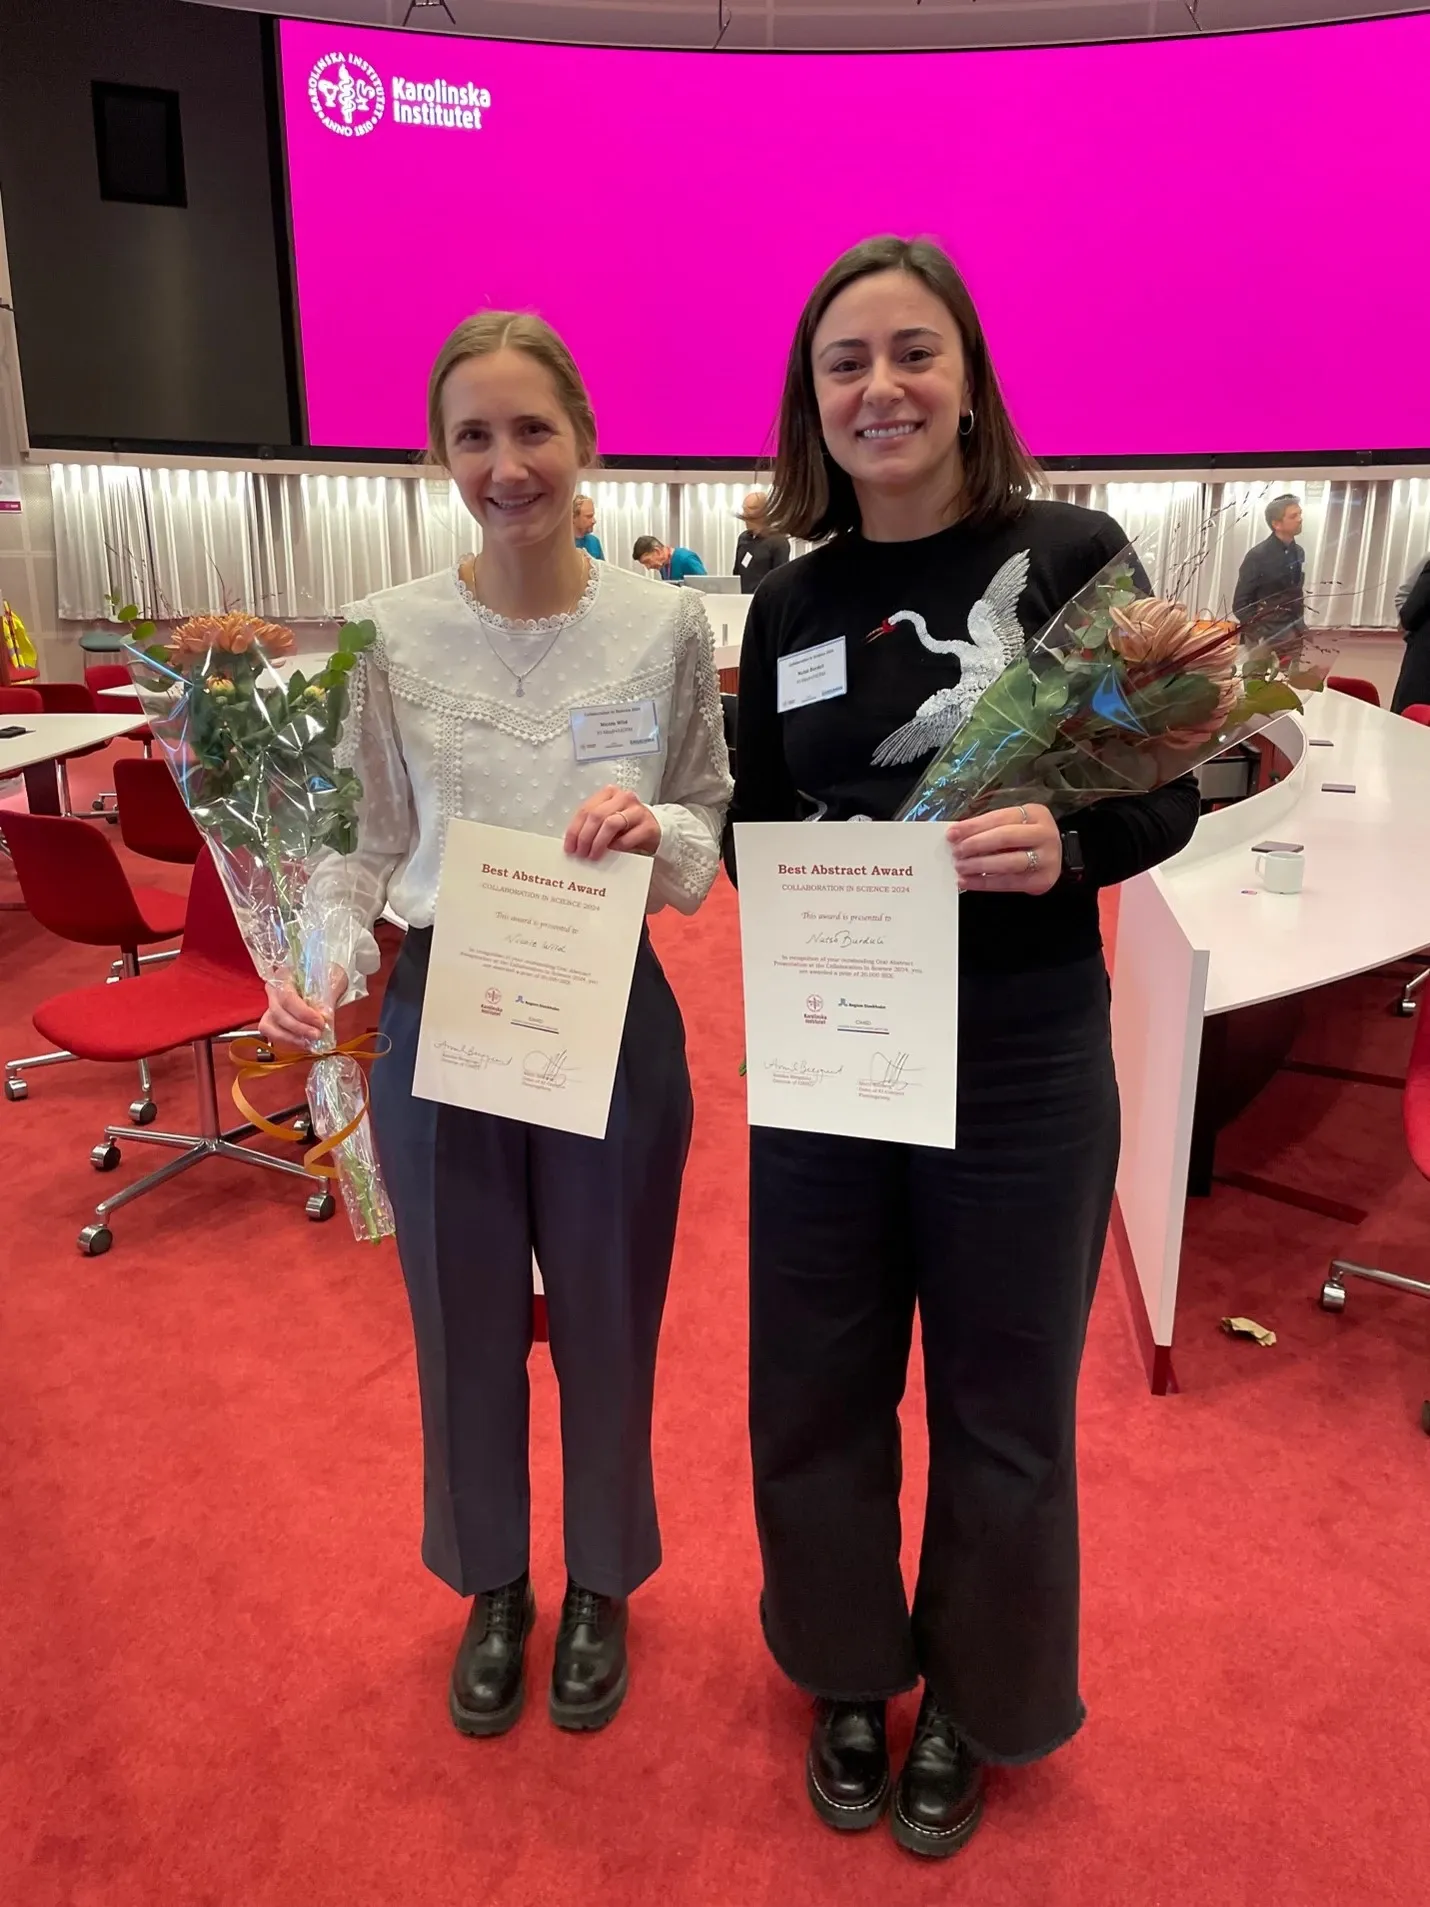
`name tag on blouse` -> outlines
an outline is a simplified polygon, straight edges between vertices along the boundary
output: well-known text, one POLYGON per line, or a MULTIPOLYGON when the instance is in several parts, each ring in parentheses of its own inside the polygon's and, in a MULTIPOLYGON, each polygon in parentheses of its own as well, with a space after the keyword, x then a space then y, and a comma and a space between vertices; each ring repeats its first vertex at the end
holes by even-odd
POLYGON ((823 644, 779 657, 777 672, 777 712, 783 713, 844 695, 847 687, 845 638, 841 636, 823 644))
POLYGON ((657 709, 653 697, 634 702, 573 710, 570 717, 575 762, 586 763, 659 753, 660 745, 657 709))

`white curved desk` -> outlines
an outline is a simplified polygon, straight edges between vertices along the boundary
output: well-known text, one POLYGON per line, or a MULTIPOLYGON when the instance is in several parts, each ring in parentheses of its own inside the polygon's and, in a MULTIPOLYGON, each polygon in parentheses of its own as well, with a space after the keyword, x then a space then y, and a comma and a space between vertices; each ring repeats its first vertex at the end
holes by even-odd
POLYGON ((1124 1107, 1124 1145, 1118 1180, 1119 1242, 1135 1278, 1149 1329, 1143 1343, 1155 1392, 1167 1390, 1203 1018, 1317 988, 1430 946, 1430 730, 1333 691, 1308 698, 1304 717, 1283 716, 1266 734, 1293 764, 1281 783, 1202 820, 1189 847, 1162 867, 1129 883, 1121 895, 1113 985, 1113 1036, 1124 1107), (1300 842, 1305 848, 1305 891, 1293 897, 1266 893, 1255 880, 1251 848, 1268 837, 1300 842), (1354 784, 1355 793, 1326 793, 1325 782, 1354 784))

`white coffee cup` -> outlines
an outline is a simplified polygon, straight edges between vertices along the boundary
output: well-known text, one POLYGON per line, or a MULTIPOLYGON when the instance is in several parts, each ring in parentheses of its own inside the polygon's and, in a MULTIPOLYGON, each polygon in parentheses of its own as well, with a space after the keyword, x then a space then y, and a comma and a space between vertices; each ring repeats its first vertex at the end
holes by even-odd
POLYGON ((1290 895, 1299 893, 1303 890, 1305 856, 1301 851, 1269 850, 1255 854, 1254 861, 1257 875, 1267 892, 1290 895))

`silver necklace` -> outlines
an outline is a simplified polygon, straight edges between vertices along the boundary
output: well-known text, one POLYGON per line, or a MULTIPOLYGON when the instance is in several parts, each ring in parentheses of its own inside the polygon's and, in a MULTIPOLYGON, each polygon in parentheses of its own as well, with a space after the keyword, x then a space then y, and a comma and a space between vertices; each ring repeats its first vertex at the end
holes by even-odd
POLYGON ((516 684, 515 693, 516 698, 524 698, 524 682, 546 658, 563 632, 559 627, 537 657, 525 670, 519 671, 513 668, 498 648, 490 630, 483 619, 481 625, 493 655, 514 679, 516 684))
MULTIPOLYGON (((548 656, 566 627, 578 617, 594 584, 595 566, 587 558, 587 583, 577 604, 571 611, 559 614, 549 620, 555 624, 551 638, 532 663, 520 671, 515 669, 499 649, 492 633, 492 623, 504 625, 514 631, 519 625, 515 620, 496 616, 483 605, 459 568, 457 574, 459 586, 470 608, 474 611, 493 656, 516 682, 515 694, 517 698, 525 698, 524 683, 548 656)), ((529 626, 535 629, 542 627, 543 619, 534 619, 529 626)))

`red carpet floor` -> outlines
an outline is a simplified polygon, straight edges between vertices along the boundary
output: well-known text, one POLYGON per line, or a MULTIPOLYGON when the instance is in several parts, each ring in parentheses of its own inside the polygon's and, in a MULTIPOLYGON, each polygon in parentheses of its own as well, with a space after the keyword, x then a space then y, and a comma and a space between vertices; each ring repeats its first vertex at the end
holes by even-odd
MULTIPOLYGON (((662 916, 657 940, 686 1010, 699 1111, 658 1389, 657 1456, 668 1563, 635 1603, 633 1693, 614 1727, 591 1740, 558 1735, 535 1698, 516 1733, 494 1744, 462 1741, 446 1721, 443 1686, 463 1609, 419 1564, 418 1424, 407 1318, 392 1250, 356 1248, 339 1221, 315 1228, 280 1180, 207 1166, 117 1216, 112 1254, 86 1261, 73 1239, 101 1185, 85 1158, 103 1120, 122 1116, 132 1088, 120 1070, 77 1066, 36 1077, 28 1103, 0 1106, 7 1189, 0 1299, 0 1901, 26 1907, 831 1907, 965 1900, 987 1907, 1421 1907, 1430 1857, 1430 1446, 1415 1418, 1430 1383, 1430 1305, 1360 1286, 1339 1320, 1314 1306, 1327 1259, 1343 1246, 1423 1276, 1430 1261, 1430 1191, 1406 1162, 1393 1092, 1287 1073, 1241 1120, 1221 1162, 1373 1209, 1356 1231, 1246 1193, 1222 1190, 1191 1216, 1177 1357, 1181 1396, 1148 1396, 1114 1265, 1094 1315, 1084 1389, 1086 1731, 1050 1762, 994 1777, 985 1829, 951 1865, 920 1867, 879 1832, 844 1841, 815 1823, 801 1789, 806 1710, 761 1651, 744 1433, 744 1177, 735 907, 724 884, 694 923, 662 916), (1228 1340, 1215 1326, 1225 1311, 1248 1312, 1280 1333, 1274 1350, 1228 1340)), ((0 913, 0 1044, 33 1051, 32 1001, 98 974, 98 960, 0 913)), ((545 1681, 562 1578, 553 1384, 544 1348, 534 1352, 535 1571, 542 1611, 530 1658, 534 1694, 545 1681)), ((1383 1072, 1403 1066, 1409 1028, 1382 1015, 1389 980, 1357 981, 1317 1002, 1306 1056, 1383 1072)), ((184 1057, 155 1068, 164 1123, 191 1113, 184 1057)), ((907 1408, 911 1525, 923 1466, 916 1386, 907 1408)), ((120 1177, 153 1162, 129 1147, 120 1177)))

